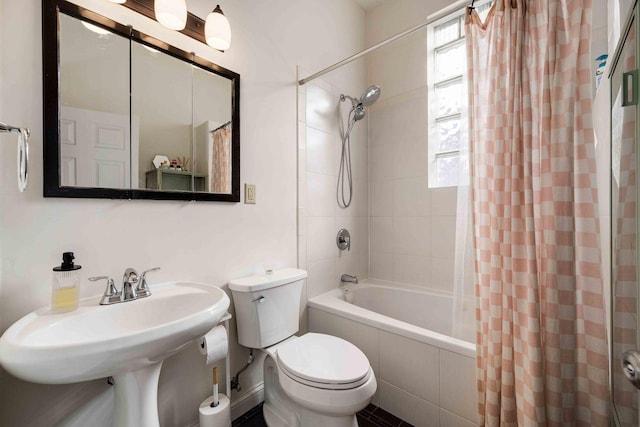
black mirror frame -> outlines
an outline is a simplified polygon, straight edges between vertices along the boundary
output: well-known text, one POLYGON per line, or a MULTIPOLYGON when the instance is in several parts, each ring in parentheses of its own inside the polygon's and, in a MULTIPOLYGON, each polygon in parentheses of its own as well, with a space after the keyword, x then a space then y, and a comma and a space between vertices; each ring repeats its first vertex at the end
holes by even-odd
POLYGON ((43 71, 43 141, 44 197, 123 199, 139 199, 240 202, 240 78, 239 74, 179 49, 76 5, 63 0, 42 0, 42 49, 43 71), (129 189, 70 187, 61 186, 59 134, 60 136, 59 119, 60 114, 59 95, 59 40, 60 32, 58 16, 60 12, 73 17, 87 21, 113 32, 159 50, 193 65, 231 80, 232 86, 232 139, 231 143, 232 163, 232 188, 230 194, 129 189))

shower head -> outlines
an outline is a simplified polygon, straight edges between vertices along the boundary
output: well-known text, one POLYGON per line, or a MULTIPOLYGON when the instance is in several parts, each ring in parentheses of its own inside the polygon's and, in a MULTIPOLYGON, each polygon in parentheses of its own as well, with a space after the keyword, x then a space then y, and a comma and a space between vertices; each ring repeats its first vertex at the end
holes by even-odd
POLYGON ((354 109, 358 107, 368 107, 372 105, 376 102, 380 95, 381 91, 380 87, 376 85, 372 85, 366 89, 366 90, 359 99, 354 98, 348 95, 340 94, 340 100, 344 102, 347 98, 352 102, 352 106, 354 109))
POLYGON ((369 107, 376 102, 380 95, 381 91, 380 87, 377 85, 373 85, 368 87, 360 99, 360 103, 365 107, 369 107))

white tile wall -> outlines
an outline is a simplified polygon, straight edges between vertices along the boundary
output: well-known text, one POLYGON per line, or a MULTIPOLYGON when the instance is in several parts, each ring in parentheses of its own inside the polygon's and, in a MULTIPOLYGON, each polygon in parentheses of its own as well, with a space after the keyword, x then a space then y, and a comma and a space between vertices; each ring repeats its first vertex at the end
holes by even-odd
MULTIPOLYGON (((393 255, 389 253, 382 253, 371 250, 369 258, 370 259, 369 268, 370 276, 377 279, 387 281, 393 281, 393 255)), ((372 229, 371 238, 375 237, 375 233, 372 229)))
POLYGON ((473 427, 477 426, 477 424, 449 412, 443 409, 440 409, 440 427, 473 427))
POLYGON ((378 394, 377 399, 381 408, 399 417, 417 427, 439 427, 439 407, 401 389, 390 384, 383 380, 378 380, 378 394))
POLYGON ((306 196, 308 212, 308 216, 325 216, 323 217, 335 216, 336 207, 335 192, 335 178, 332 176, 307 172, 307 183, 306 196))
POLYGON ((372 254, 393 254, 393 219, 390 217, 372 217, 370 220, 370 249, 372 254))
POLYGON ((433 216, 431 219, 431 249, 433 257, 438 258, 446 258, 453 259, 454 257, 455 246, 456 216, 433 216))
POLYGON ((399 388, 437 405, 439 401, 439 372, 439 349, 435 347, 397 335, 380 330, 380 365, 379 378, 399 388))
POLYGON ((338 250, 334 240, 324 238, 335 233, 336 222, 334 217, 321 217, 309 216, 307 219, 307 236, 308 242, 313 242, 313 244, 307 247, 307 261, 312 262, 329 259, 333 259, 337 256, 338 250))
POLYGON ((421 178, 425 180, 427 176, 427 143, 425 135, 422 135, 406 139, 399 140, 395 146, 395 150, 393 158, 393 178, 397 179, 404 178, 421 178))
MULTIPOLYGON (((369 277, 369 203, 367 121, 363 120, 357 123, 351 134, 351 149, 353 184, 353 193, 351 207, 345 209, 339 208, 336 199, 337 176, 341 153, 340 112, 345 118, 350 106, 339 101, 340 90, 322 80, 315 80, 298 90, 299 120, 298 190, 299 197, 298 240, 298 265, 308 270, 307 295, 311 298, 339 286, 339 278, 342 273, 356 274, 361 279, 369 277), (349 229, 352 238, 350 251, 339 251, 335 242, 337 231, 342 228, 349 229)), ((344 93, 358 94, 364 88, 357 88, 344 93)))
POLYGON ((425 256, 429 255, 429 250, 430 246, 429 241, 429 227, 428 218, 417 216, 413 217, 395 216, 393 220, 392 248, 395 255, 402 255, 425 256))
POLYGON ((306 145, 307 151, 306 166, 306 170, 313 173, 333 176, 336 175, 337 163, 336 159, 338 147, 335 141, 330 133, 312 128, 308 128, 306 134, 306 145))
POLYGON ((431 199, 430 202, 431 215, 436 216, 456 215, 457 199, 457 187, 444 187, 442 188, 434 188, 429 191, 431 199))
POLYGON ((394 209, 393 204, 389 202, 393 196, 393 181, 389 179, 387 180, 370 180, 370 217, 391 217, 394 209))
MULTIPOLYGON (((307 266, 308 277, 307 280, 307 295, 309 299, 336 288, 339 284, 339 277, 336 276, 336 263, 335 258, 326 259, 317 261, 308 261, 307 266)), ((308 239, 307 248, 309 248, 310 244, 308 239)))
MULTIPOLYGON (((452 292, 454 263, 457 193, 456 188, 429 189, 427 182, 428 171, 426 118, 427 110, 427 92, 424 86, 410 91, 389 96, 371 108, 371 120, 369 124, 370 158, 370 185, 371 249, 369 269, 371 277, 452 292)), ((411 43, 407 46, 419 46, 411 43)))
POLYGON ((426 286, 425 284, 429 280, 430 272, 429 258, 425 256, 421 256, 397 254, 393 254, 393 282, 419 286, 426 286))
MULTIPOLYGON (((371 145, 370 150, 370 174, 369 179, 372 181, 385 181, 393 178, 393 166, 394 146, 390 139, 390 141, 376 145, 371 145)), ((369 134, 369 138, 373 137, 371 131, 369 134)))
POLYGON ((328 90, 319 87, 318 82, 314 82, 313 84, 309 84, 306 90, 306 126, 327 132, 331 132, 337 128, 336 102, 337 98, 332 95, 328 90))
POLYGON ((470 421, 477 423, 477 391, 475 371, 476 363, 475 359, 444 350, 440 350, 440 404, 443 409, 460 416, 470 421))
MULTIPOLYGON (((420 217, 426 219, 430 210, 430 192, 426 185, 426 172, 424 177, 418 178, 393 179, 392 196, 393 216, 397 218, 400 217, 420 217)), ((424 162, 426 169, 426 159, 424 162)))

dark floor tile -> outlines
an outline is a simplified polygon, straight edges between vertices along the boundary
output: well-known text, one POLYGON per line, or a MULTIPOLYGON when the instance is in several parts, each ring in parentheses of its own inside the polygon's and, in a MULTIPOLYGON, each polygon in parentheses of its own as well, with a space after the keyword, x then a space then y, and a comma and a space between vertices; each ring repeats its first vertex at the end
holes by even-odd
POLYGON ((393 426, 396 427, 400 426, 400 425, 403 421, 403 420, 384 410, 378 407, 375 407, 377 408, 373 411, 373 415, 383 420, 393 426))
POLYGON ((362 410, 361 412, 366 412, 373 413, 377 407, 373 404, 370 403, 367 407, 362 410))
MULTIPOLYGON (((389 413, 371 404, 356 415, 360 427, 413 427, 412 425, 389 413)), ((232 427, 267 427, 263 417, 262 404, 244 414, 232 422, 232 427)))
POLYGON ((247 412, 232 422, 232 427, 266 427, 262 411, 263 404, 260 404, 247 412))
POLYGON ((364 415, 357 414, 357 419, 359 427, 379 427, 379 425, 374 423, 374 422, 363 416, 364 415))

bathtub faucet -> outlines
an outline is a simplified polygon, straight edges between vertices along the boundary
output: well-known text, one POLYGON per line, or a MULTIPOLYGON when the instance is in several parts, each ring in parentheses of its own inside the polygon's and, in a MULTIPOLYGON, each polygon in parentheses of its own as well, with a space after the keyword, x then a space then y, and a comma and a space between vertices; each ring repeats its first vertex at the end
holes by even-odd
POLYGON ((357 275, 342 274, 341 278, 341 282, 344 284, 345 283, 352 283, 357 284, 358 282, 358 280, 357 275))

